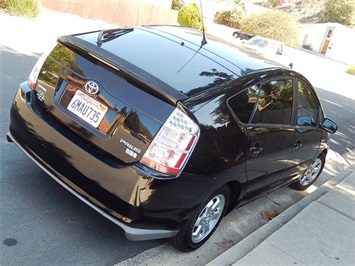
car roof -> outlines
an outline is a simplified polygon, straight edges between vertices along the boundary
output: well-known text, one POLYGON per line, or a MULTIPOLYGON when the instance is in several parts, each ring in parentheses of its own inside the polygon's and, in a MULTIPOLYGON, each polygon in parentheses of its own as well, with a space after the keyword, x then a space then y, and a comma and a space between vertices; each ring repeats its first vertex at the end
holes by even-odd
POLYGON ((185 27, 175 26, 159 26, 155 25, 153 26, 146 26, 141 28, 150 31, 166 38, 169 38, 173 40, 179 40, 179 39, 187 41, 196 46, 196 48, 200 48, 199 53, 207 56, 212 60, 218 61, 229 67, 233 72, 239 76, 243 76, 247 73, 270 68, 280 67, 280 65, 257 54, 248 51, 241 47, 216 36, 206 33, 206 37, 207 43, 201 47, 201 42, 204 34, 201 31, 185 27))
MULTIPOLYGON (((203 90, 208 89, 224 82, 236 79, 261 70, 284 67, 242 47, 234 45, 212 35, 206 34, 207 44, 202 44, 203 32, 189 28, 177 26, 154 25, 150 26, 124 27, 107 31, 94 32, 72 35, 74 37, 96 46, 95 51, 100 54, 100 50, 114 55, 120 60, 110 60, 121 68, 120 62, 128 62, 133 66, 149 74, 151 80, 156 79, 170 87, 163 90, 173 99, 180 100, 191 96, 203 90), (176 93, 170 91, 175 89, 176 93)), ((141 71, 134 71, 139 75, 141 71)))

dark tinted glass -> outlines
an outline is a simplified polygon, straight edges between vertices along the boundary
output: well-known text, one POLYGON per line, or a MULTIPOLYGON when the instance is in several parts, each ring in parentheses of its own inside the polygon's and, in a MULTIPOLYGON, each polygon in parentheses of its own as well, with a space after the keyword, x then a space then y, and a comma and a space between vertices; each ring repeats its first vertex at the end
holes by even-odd
MULTIPOLYGON (((104 42, 100 47, 115 54, 148 73, 156 77, 178 91, 190 96, 207 89, 233 79, 236 78, 234 74, 226 68, 217 62, 203 55, 196 51, 196 47, 188 43, 174 41, 167 38, 157 38, 155 34, 141 31, 137 35, 133 31, 118 37, 115 41, 104 42)), ((81 37, 82 38, 88 40, 95 38, 96 34, 89 34, 81 37)))
POLYGON ((310 90, 303 82, 299 81, 298 82, 298 93, 297 118, 307 116, 311 118, 311 125, 315 125, 318 118, 319 107, 316 99, 310 90))
POLYGON ((228 100, 228 105, 242 123, 248 123, 253 111, 257 98, 258 92, 258 88, 257 86, 253 86, 232 97, 228 100))
POLYGON ((290 124, 291 120, 293 104, 293 82, 291 78, 286 80, 277 80, 262 84, 259 90, 257 108, 254 116, 252 122, 256 124, 260 123, 273 124, 290 124))

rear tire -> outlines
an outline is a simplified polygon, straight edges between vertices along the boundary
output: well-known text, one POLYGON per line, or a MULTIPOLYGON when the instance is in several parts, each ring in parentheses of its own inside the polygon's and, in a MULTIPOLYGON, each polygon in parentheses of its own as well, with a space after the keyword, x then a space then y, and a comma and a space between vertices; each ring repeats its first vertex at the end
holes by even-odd
POLYGON ((303 190, 305 190, 315 182, 321 173, 324 167, 325 161, 325 155, 322 153, 316 158, 314 160, 308 168, 298 180, 290 185, 291 188, 302 191, 303 190))
POLYGON ((169 241, 172 245, 183 252, 187 252, 195 250, 204 244, 209 238, 213 233, 217 227, 224 216, 229 205, 230 198, 231 194, 229 187, 223 186, 211 195, 198 209, 192 216, 191 218, 184 223, 180 231, 174 238, 170 238, 169 241))

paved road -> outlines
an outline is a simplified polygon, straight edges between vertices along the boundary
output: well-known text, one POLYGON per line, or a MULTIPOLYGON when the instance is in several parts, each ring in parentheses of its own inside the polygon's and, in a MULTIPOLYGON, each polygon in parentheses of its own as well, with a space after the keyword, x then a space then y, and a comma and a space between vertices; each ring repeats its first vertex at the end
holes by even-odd
MULTIPOLYGON (((19 83, 26 79, 40 52, 51 45, 46 40, 54 41, 57 35, 94 29, 108 25, 90 21, 48 11, 35 21, 24 20, 0 14, 0 46, 1 50, 0 101, 0 153, 1 157, 0 180, 0 235, 2 242, 0 246, 0 265, 7 265, 91 264, 90 265, 114 264, 141 253, 146 250, 145 256, 154 254, 174 260, 177 264, 186 263, 193 265, 203 265, 268 221, 266 210, 282 211, 303 197, 305 193, 297 192, 285 187, 259 199, 231 213, 223 222, 220 230, 202 249, 190 254, 182 254, 172 249, 162 240, 138 242, 127 241, 120 229, 75 198, 58 185, 36 166, 12 144, 6 142, 5 136, 9 122, 9 108, 19 83)), ((349 87, 355 79, 349 75, 350 79, 340 71, 343 65, 325 60, 330 69, 320 70, 324 59, 308 54, 301 53, 305 61, 297 65, 315 85, 325 107, 326 112, 339 123, 339 132, 334 136, 332 146, 332 158, 338 160, 343 152, 354 147, 355 130, 353 125, 355 100, 349 87), (336 71, 333 77, 328 73, 336 71), (332 90, 332 83, 337 86, 332 90), (307 67, 301 67, 305 62, 307 67)), ((329 165, 316 186, 328 180, 338 170, 329 165)))
POLYGON ((66 22, 67 26, 55 32, 51 32, 51 25, 43 21, 49 16, 53 18, 53 23, 60 21, 59 17, 55 17, 56 13, 50 12, 44 17, 40 17, 38 21, 25 20, 0 14, 0 47, 1 51, 0 60, 0 164, 0 265, 72 265, 76 264, 89 265, 110 265, 136 255, 146 250, 164 244, 165 240, 134 242, 126 240, 122 230, 90 208, 69 193, 48 176, 30 160, 13 144, 6 141, 6 135, 9 123, 9 109, 19 83, 26 80, 41 51, 47 49, 56 38, 57 34, 64 34, 77 31, 84 31, 109 25, 104 23, 95 23, 89 20, 71 18, 66 22))

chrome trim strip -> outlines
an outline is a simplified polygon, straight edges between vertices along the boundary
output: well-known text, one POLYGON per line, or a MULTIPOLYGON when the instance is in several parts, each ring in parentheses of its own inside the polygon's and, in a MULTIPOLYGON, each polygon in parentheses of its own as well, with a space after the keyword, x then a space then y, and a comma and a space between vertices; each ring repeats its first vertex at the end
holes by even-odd
POLYGON ((82 196, 62 181, 52 173, 44 166, 24 148, 21 145, 13 136, 9 131, 6 136, 11 139, 25 154, 45 172, 57 182, 61 185, 67 190, 86 204, 102 215, 106 218, 120 227, 125 231, 125 235, 128 240, 136 241, 157 239, 175 237, 179 230, 168 230, 146 229, 142 229, 130 227, 102 210, 87 200, 82 196))

